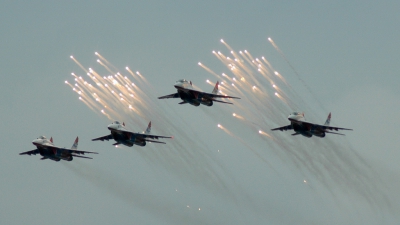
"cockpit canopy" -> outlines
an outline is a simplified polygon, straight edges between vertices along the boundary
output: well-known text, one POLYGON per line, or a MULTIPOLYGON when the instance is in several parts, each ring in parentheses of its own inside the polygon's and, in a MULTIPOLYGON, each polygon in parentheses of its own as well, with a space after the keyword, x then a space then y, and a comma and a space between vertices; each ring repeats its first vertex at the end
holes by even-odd
POLYGON ((293 112, 291 115, 298 116, 303 114, 300 112, 293 112))
POLYGON ((47 139, 45 136, 41 136, 36 139, 47 139))
POLYGON ((120 124, 119 121, 114 121, 113 124, 120 124))
POLYGON ((181 79, 176 82, 177 83, 187 83, 189 82, 185 79, 181 79))

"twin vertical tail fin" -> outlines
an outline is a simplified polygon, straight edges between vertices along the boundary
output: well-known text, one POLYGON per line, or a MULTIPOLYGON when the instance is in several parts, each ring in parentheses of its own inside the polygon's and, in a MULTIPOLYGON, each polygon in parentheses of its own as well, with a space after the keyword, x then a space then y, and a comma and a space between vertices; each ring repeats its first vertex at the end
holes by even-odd
POLYGON ((212 92, 212 94, 217 94, 218 92, 219 81, 217 81, 215 86, 212 92))
POLYGON ((331 113, 329 113, 329 114, 326 121, 324 125, 325 125, 329 126, 331 118, 331 113))
POLYGON ((151 130, 151 121, 150 121, 147 128, 145 132, 145 134, 150 134, 151 130))
POLYGON ((53 138, 51 136, 50 141, 52 144, 53 142, 53 138))
POLYGON ((75 140, 74 144, 72 145, 71 149, 76 150, 78 146, 78 140, 79 142, 78 136, 75 140))

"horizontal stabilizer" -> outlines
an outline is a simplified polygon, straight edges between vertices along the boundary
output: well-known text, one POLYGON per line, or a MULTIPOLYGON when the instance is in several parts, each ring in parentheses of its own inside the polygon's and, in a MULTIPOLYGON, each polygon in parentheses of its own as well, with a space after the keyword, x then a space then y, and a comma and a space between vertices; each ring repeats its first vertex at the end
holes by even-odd
POLYGON ((334 134, 341 135, 345 136, 345 134, 338 133, 329 131, 325 131, 326 133, 330 133, 334 134))
POLYGON ((145 139, 144 138, 145 141, 150 142, 163 144, 167 144, 164 142, 156 141, 145 139))
POLYGON ((222 101, 213 99, 212 101, 213 101, 221 103, 229 104, 233 104, 234 103, 226 102, 222 101))
POLYGON ((292 136, 299 135, 301 133, 293 133, 292 136))
POLYGON ((185 101, 178 103, 179 104, 186 104, 188 102, 183 102, 185 101))
POLYGON ((82 156, 70 154, 72 155, 70 156, 82 158, 92 159, 94 158, 82 156))

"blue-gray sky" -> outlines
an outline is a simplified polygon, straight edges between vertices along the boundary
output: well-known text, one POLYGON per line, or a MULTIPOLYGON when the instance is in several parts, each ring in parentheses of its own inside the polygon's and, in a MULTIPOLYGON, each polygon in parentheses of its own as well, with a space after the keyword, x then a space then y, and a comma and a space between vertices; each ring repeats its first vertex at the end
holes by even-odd
MULTIPOLYGON (((400 174, 398 140, 400 84, 398 57, 400 32, 397 28, 399 3, 395 1, 335 1, 331 2, 309 1, 206 1, 196 2, 180 1, 108 2, 90 1, 60 2, 44 1, 34 2, 5 1, 0 10, 0 29, 1 117, 3 124, 0 137, 3 145, 0 158, 0 221, 5 224, 69 224, 73 223, 86 224, 134 223, 147 224, 340 224, 398 224, 400 174), (159 96, 174 93, 173 83, 180 78, 190 79, 205 92, 212 89, 204 80, 216 81, 214 77, 196 64, 200 61, 218 73, 230 72, 212 53, 213 49, 230 53, 220 41, 221 37, 236 51, 247 49, 255 57, 265 56, 286 79, 297 95, 291 95, 291 101, 297 101, 309 121, 322 123, 328 113, 332 111, 332 124, 355 129, 344 137, 328 135, 325 139, 292 137, 289 132, 274 134, 277 139, 288 143, 281 146, 261 137, 244 124, 232 119, 232 112, 253 116, 261 112, 274 119, 258 126, 265 131, 288 122, 286 118, 290 112, 273 111, 280 108, 265 100, 271 111, 242 110, 239 106, 247 106, 245 96, 233 105, 216 104, 212 107, 179 105, 177 100, 153 100, 147 104, 154 107, 150 113, 158 118, 141 118, 142 124, 128 124, 134 131, 141 131, 148 120, 152 120, 154 134, 176 136, 166 145, 115 149, 110 142, 90 142, 92 138, 107 134, 106 127, 110 120, 90 110, 63 81, 73 79, 70 73, 84 73, 68 56, 73 55, 86 67, 97 67, 95 50, 121 70, 127 66, 142 73, 155 89, 151 96, 159 96), (40 161, 38 156, 19 156, 18 153, 34 149, 31 141, 40 135, 53 136, 56 145, 69 147, 76 136, 80 137, 79 149, 100 152, 92 160, 76 159, 71 162, 40 161), (215 126, 219 121, 242 140, 230 136, 215 126), (267 41, 271 36, 291 65, 267 41)), ((124 121, 131 121, 135 114, 122 113, 124 121)))

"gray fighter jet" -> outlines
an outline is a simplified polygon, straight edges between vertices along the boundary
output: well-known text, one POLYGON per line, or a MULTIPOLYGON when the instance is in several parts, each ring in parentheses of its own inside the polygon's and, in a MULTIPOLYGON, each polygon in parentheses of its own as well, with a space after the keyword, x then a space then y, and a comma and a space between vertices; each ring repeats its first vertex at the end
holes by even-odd
POLYGON ((78 136, 76 139, 74 143, 71 148, 72 149, 58 147, 53 144, 53 139, 52 137, 49 141, 45 136, 41 136, 31 142, 38 148, 35 150, 28 151, 26 152, 20 153, 20 155, 34 155, 39 154, 43 156, 40 160, 49 159, 56 161, 64 160, 68 161, 72 161, 74 156, 75 157, 76 157, 92 159, 93 158, 82 156, 80 154, 84 155, 86 153, 98 154, 97 152, 81 151, 77 150, 78 142, 78 136))
POLYGON ((112 145, 117 145, 122 144, 130 147, 134 146, 132 145, 145 146, 147 141, 148 142, 149 142, 165 144, 165 142, 156 141, 154 140, 149 140, 151 139, 168 138, 172 138, 172 137, 152 135, 150 134, 151 128, 151 121, 149 124, 145 132, 141 133, 137 133, 130 131, 125 128, 125 123, 121 124, 117 121, 116 121, 109 125, 108 124, 108 129, 112 132, 110 133, 112 134, 101 137, 93 139, 91 140, 94 141, 101 140, 101 141, 113 139, 117 142, 112 145))
POLYGON ((217 102, 229 104, 233 104, 231 103, 218 100, 215 98, 226 98, 241 99, 237 97, 228 96, 224 95, 218 95, 218 90, 219 82, 217 82, 212 92, 213 93, 209 93, 198 91, 193 89, 192 82, 184 79, 181 79, 176 82, 174 86, 177 89, 177 93, 159 97, 158 99, 175 98, 179 98, 183 100, 183 101, 178 104, 184 104, 188 103, 195 106, 199 106, 201 104, 208 106, 212 106, 213 102, 217 102))
POLYGON ((321 138, 325 137, 326 133, 336 134, 341 135, 345 135, 340 133, 332 132, 332 130, 338 131, 339 130, 353 130, 351 129, 336 127, 329 126, 331 118, 331 113, 329 113, 328 117, 324 125, 320 125, 307 122, 306 121, 304 115, 304 113, 297 112, 293 112, 288 116, 288 120, 291 121, 291 124, 286 126, 270 129, 273 131, 278 130, 283 131, 292 130, 292 129, 296 132, 291 135, 296 135, 300 134, 304 136, 309 138, 313 136, 314 135, 321 138))

